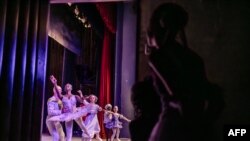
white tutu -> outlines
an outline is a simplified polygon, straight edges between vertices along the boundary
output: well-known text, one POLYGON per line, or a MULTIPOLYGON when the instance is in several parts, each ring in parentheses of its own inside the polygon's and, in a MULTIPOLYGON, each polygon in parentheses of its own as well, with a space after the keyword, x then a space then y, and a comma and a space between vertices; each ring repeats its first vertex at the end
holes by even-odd
POLYGON ((78 107, 76 111, 76 113, 75 111, 72 115, 72 119, 77 119, 81 117, 86 116, 88 114, 88 110, 84 107, 78 107))
POLYGON ((88 114, 88 112, 86 108, 82 107, 78 107, 76 110, 76 112, 72 113, 64 113, 57 116, 54 116, 48 119, 48 121, 59 121, 61 122, 66 121, 66 122, 68 121, 77 119, 84 116, 88 114))

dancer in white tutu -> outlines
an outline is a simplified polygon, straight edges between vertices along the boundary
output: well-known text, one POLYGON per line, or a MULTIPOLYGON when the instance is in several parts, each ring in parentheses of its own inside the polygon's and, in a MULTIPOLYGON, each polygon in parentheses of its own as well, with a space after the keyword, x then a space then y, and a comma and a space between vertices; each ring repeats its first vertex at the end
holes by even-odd
MULTIPOLYGON (((83 141, 91 141, 91 139, 95 136, 98 141, 102 141, 99 134, 100 132, 100 127, 99 122, 97 116, 98 111, 100 111, 103 109, 98 105, 96 104, 97 100, 97 97, 94 95, 92 93, 89 97, 89 102, 84 99, 83 103, 84 103, 86 109, 87 107, 88 113, 89 113, 84 122, 85 124, 85 126, 90 136, 90 139, 88 135, 83 132, 83 141)), ((79 91, 77 92, 81 93, 83 92, 79 91)))
MULTIPOLYGON (((47 127, 53 139, 53 141, 64 141, 65 137, 65 135, 61 124, 60 121, 49 121, 48 119, 54 116, 57 116, 61 114, 62 105, 62 101, 58 98, 57 93, 54 87, 53 89, 53 96, 48 99, 47 104, 48 116, 47 114, 46 123, 47 127)), ((57 86, 57 89, 61 94, 62 90, 60 86, 57 86)))
MULTIPOLYGON (((66 141, 70 141, 72 140, 73 122, 74 118, 76 122, 83 132, 88 136, 89 136, 88 130, 86 128, 83 122, 81 117, 75 119, 74 116, 77 111, 78 113, 79 108, 76 108, 76 105, 77 101, 81 103, 83 102, 83 99, 77 95, 74 95, 71 93, 72 89, 72 85, 68 83, 65 86, 65 90, 66 94, 65 95, 61 95, 61 93, 58 93, 59 98, 62 99, 63 106, 62 113, 63 111, 63 115, 59 117, 65 121, 66 133, 66 141)), ((50 78, 55 87, 57 86, 57 82, 56 78, 52 75, 50 78)), ((83 109, 81 109, 81 112, 85 110, 83 109)), ((86 109, 85 111, 87 112, 86 109)))
POLYGON ((119 137, 120 133, 120 129, 122 128, 122 122, 119 120, 122 119, 128 122, 132 121, 121 114, 118 113, 118 106, 114 106, 112 116, 112 122, 111 126, 112 130, 113 133, 111 137, 111 141, 114 141, 115 136, 116 138, 117 139, 115 140, 120 141, 119 137))

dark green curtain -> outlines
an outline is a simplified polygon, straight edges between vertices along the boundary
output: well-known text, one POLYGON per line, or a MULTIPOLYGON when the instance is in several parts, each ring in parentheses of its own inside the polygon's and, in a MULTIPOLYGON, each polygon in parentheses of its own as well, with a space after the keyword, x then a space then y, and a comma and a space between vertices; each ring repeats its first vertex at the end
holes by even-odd
POLYGON ((49 4, 48 0, 1 0, 0 3, 0 80, 1 84, 0 86, 1 92, 0 96, 1 110, 1 124, 0 141, 6 141, 10 140, 13 141, 39 141, 41 137, 41 124, 43 112, 44 97, 46 74, 47 52, 47 25, 49 9, 49 4))

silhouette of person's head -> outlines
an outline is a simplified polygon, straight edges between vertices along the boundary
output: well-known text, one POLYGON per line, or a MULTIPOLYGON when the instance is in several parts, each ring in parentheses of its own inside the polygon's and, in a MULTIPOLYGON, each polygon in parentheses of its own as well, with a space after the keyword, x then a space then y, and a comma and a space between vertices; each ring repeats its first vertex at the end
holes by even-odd
POLYGON ((178 31, 179 31, 185 27, 188 21, 188 15, 186 11, 180 6, 176 4, 172 3, 167 3, 160 5, 153 13, 151 17, 149 26, 148 30, 148 34, 155 37, 158 41, 156 41, 160 44, 166 37, 164 36, 171 37, 175 37, 178 31))
POLYGON ((148 33, 147 33, 149 38, 154 38, 156 42, 157 45, 160 46, 164 45, 167 41, 170 41, 175 39, 177 34, 179 31, 183 31, 183 29, 186 25, 188 21, 188 15, 186 11, 180 6, 176 4, 172 3, 165 3, 156 8, 151 17, 148 29, 148 33))

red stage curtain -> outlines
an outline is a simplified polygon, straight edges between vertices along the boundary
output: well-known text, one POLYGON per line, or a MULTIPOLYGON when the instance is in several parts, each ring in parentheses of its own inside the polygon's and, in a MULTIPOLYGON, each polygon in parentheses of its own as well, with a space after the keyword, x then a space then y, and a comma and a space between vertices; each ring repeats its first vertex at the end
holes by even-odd
POLYGON ((105 27, 109 29, 108 30, 112 33, 115 34, 116 30, 116 3, 112 3, 114 2, 110 3, 96 3, 97 10, 98 10, 105 24, 105 27))
MULTIPOLYGON (((105 30, 104 35, 103 48, 102 53, 101 64, 100 79, 100 83, 99 104, 102 108, 103 107, 108 103, 111 103, 112 96, 111 95, 111 56, 110 51, 111 53, 110 47, 112 44, 112 35, 109 31, 105 30)), ((103 120, 103 113, 100 113, 99 116, 98 116, 101 129, 101 131, 100 135, 103 137, 105 137, 104 127, 103 120)))
MULTIPOLYGON (((96 6, 103 20, 105 25, 104 28, 104 36, 102 52, 101 60, 100 81, 99 104, 102 108, 103 107, 108 103, 112 103, 111 84, 112 77, 111 72, 112 65, 111 50, 112 45, 114 45, 114 40, 116 29, 116 18, 115 20, 116 14, 116 4, 114 3, 97 3, 96 6)), ((103 138, 107 137, 106 136, 104 130, 105 132, 105 130, 103 122, 103 113, 99 113, 98 117, 101 129, 100 136, 103 138)))

